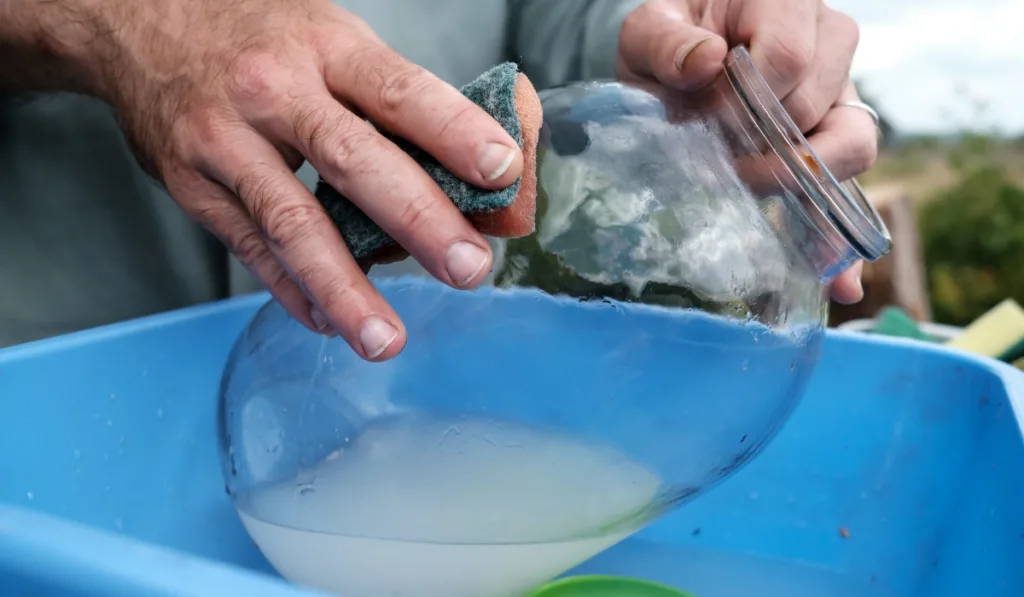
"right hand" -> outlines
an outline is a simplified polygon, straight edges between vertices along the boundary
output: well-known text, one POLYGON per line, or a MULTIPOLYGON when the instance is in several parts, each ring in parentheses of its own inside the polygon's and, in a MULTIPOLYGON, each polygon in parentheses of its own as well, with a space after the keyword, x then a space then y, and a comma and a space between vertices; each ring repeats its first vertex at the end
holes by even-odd
MULTIPOLYGON (((739 44, 749 44, 751 57, 796 124, 835 176, 844 181, 868 170, 877 158, 877 132, 871 117, 863 111, 841 106, 843 102, 860 101, 849 74, 860 33, 855 21, 818 0, 647 0, 625 19, 619 39, 619 75, 628 80, 658 83, 666 88, 692 92, 710 84, 721 71, 728 49, 739 44)), ((854 303, 864 298, 860 279, 863 264, 859 262, 838 277, 832 287, 833 298, 842 303, 854 303)))
POLYGON ((179 206, 220 238, 295 318, 311 329, 328 334, 338 332, 364 359, 385 360, 401 352, 406 334, 397 315, 368 280, 315 198, 292 173, 306 158, 326 180, 372 218, 436 278, 459 289, 475 286, 488 274, 492 258, 489 245, 420 167, 364 120, 422 147, 467 183, 496 190, 512 183, 521 175, 523 156, 515 141, 489 115, 453 88, 388 48, 361 19, 325 0, 164 0, 157 3, 107 0, 102 35, 98 34, 89 66, 97 93, 114 105, 141 163, 162 180, 179 206))

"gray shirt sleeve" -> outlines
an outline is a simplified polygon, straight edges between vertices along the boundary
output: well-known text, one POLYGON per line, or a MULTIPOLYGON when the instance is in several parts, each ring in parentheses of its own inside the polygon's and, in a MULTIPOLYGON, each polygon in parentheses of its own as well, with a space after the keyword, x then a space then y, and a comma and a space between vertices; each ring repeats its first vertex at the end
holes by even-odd
POLYGON ((511 58, 520 62, 523 70, 538 89, 573 81, 615 77, 616 71, 616 58, 618 38, 623 19, 646 0, 509 0, 509 24, 508 39, 511 58))

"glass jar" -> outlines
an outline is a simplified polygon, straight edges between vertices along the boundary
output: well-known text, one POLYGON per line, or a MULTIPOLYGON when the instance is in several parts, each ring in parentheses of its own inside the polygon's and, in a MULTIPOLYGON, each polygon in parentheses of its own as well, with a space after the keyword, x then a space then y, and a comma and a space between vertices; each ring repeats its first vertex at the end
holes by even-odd
POLYGON ((340 339, 325 339, 306 330, 273 301, 261 309, 238 340, 222 378, 220 434, 226 486, 251 536, 272 564, 290 580, 355 597, 505 597, 522 594, 615 543, 726 477, 758 453, 781 426, 802 394, 819 357, 831 280, 858 259, 875 260, 891 247, 886 228, 853 182, 839 183, 821 163, 741 48, 733 51, 719 80, 699 93, 683 95, 614 82, 579 83, 541 93, 544 117, 539 150, 536 231, 526 238, 495 242, 495 266, 489 287, 460 292, 425 277, 376 277, 376 285, 404 320, 409 340, 403 353, 387 363, 365 363, 340 339))

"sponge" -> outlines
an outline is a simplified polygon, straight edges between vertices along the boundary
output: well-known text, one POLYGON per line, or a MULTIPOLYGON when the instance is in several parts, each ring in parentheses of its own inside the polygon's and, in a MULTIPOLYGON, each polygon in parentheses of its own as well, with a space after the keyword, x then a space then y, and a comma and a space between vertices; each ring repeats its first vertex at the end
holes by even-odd
POLYGON ((920 329, 918 325, 904 310, 897 307, 886 307, 877 317, 871 332, 876 334, 888 336, 910 338, 923 341, 932 341, 931 337, 920 329))
MULTIPOLYGON (((463 94, 490 114, 522 148, 524 158, 522 176, 507 188, 493 191, 476 187, 459 179, 425 151, 401 139, 388 137, 418 163, 480 232, 496 237, 515 238, 529 234, 534 230, 536 205, 536 151, 542 119, 541 105, 535 89, 514 63, 505 63, 494 67, 460 89, 463 94)), ((314 194, 340 232, 351 253, 365 269, 375 263, 385 263, 402 259, 407 255, 396 242, 348 199, 339 193, 321 178, 314 194)))
POLYGON ((1024 309, 1012 299, 1006 299, 970 324, 960 336, 946 343, 948 346, 1006 361, 1012 361, 1020 357, 1021 345, 1024 340, 1024 309))

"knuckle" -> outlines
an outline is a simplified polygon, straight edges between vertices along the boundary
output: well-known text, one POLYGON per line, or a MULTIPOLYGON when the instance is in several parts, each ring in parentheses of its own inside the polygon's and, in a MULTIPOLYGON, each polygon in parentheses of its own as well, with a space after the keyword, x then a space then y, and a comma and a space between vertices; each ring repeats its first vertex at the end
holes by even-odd
POLYGON ((241 230, 230 235, 225 239, 229 249, 243 264, 252 267, 258 264, 269 256, 269 251, 262 237, 257 229, 253 228, 249 228, 246 230, 241 230))
POLYGON ((380 45, 384 43, 369 24, 357 15, 341 7, 336 4, 331 11, 335 13, 332 17, 323 20, 310 36, 309 40, 320 53, 325 56, 344 56, 347 61, 369 42, 380 45))
POLYGON ((377 95, 377 105, 382 117, 390 120, 399 119, 409 103, 429 90, 435 81, 424 69, 408 63, 401 63, 397 60, 391 60, 392 64, 382 76, 377 95))
POLYGON ((870 137, 866 137, 851 144, 848 158, 851 170, 857 174, 863 173, 868 170, 875 164, 878 154, 878 147, 877 140, 873 135, 870 137))
POLYGON ((275 96, 278 92, 275 82, 278 78, 277 74, 280 69, 279 62, 272 54, 260 51, 242 52, 233 62, 227 73, 226 80, 230 95, 246 100, 260 99, 275 96))
POLYGON ((222 240, 229 248, 233 248, 233 242, 230 235, 224 231, 221 222, 224 221, 224 210, 220 201, 202 201, 194 204, 190 202, 182 206, 186 214, 193 218, 203 226, 210 230, 222 240))
POLYGON ((347 38, 362 41, 369 41, 383 44, 376 32, 369 23, 352 12, 341 9, 344 16, 344 26, 348 33, 347 38))
POLYGON ((827 106, 820 106, 810 98, 808 93, 801 89, 796 91, 786 99, 785 104, 787 110, 796 125, 802 133, 806 133, 815 127, 821 120, 827 111, 827 106))
POLYGON ((309 235, 315 228, 322 214, 321 208, 315 202, 298 200, 288 197, 273 177, 262 173, 244 173, 236 183, 236 192, 246 203, 264 239, 275 246, 285 246, 309 235))
POLYGON ((397 222, 401 229, 407 233, 414 235, 419 231, 429 227, 429 224, 433 218, 437 204, 432 196, 424 194, 418 195, 404 203, 400 209, 398 216, 397 222))
POLYGON ((366 130, 354 130, 338 136, 335 147, 322 156, 320 166, 326 170, 325 174, 332 175, 340 180, 348 180, 359 175, 374 173, 378 167, 376 163, 383 140, 378 134, 371 129, 366 130))
POLYGON ((263 229, 263 235, 269 243, 279 247, 286 246, 299 240, 313 235, 322 216, 322 210, 319 205, 312 202, 298 201, 277 198, 264 204, 261 211, 254 207, 253 212, 254 217, 263 229))
POLYGON ((351 314, 358 317, 359 315, 353 307, 359 304, 359 293, 350 280, 343 277, 330 275, 319 263, 312 263, 298 268, 295 273, 295 277, 300 287, 305 289, 313 295, 318 306, 328 314, 336 313, 351 314))
POLYGON ((343 108, 312 106, 298 108, 293 119, 294 134, 302 153, 314 163, 320 173, 326 177, 340 180, 348 178, 353 172, 366 170, 372 163, 374 154, 382 139, 372 128, 358 120, 356 116, 343 108))
POLYGON ((859 25, 855 19, 844 13, 829 8, 826 16, 832 23, 832 27, 839 40, 845 45, 854 49, 859 45, 860 35, 860 30, 859 25))
POLYGON ((253 168, 249 168, 242 172, 237 178, 233 189, 236 195, 249 205, 254 217, 260 215, 267 204, 274 202, 272 183, 270 176, 253 168))
POLYGON ((316 153, 328 140, 336 137, 341 129, 346 125, 345 118, 337 113, 341 110, 331 110, 321 105, 304 105, 296 108, 292 120, 293 132, 296 138, 305 150, 316 153))
POLYGON ((784 37, 775 39, 771 51, 767 54, 766 59, 770 67, 782 81, 792 82, 800 80, 808 70, 814 58, 814 49, 807 41, 793 37, 784 37))
POLYGON ((212 156, 223 155, 224 151, 229 149, 230 127, 228 119, 224 118, 216 109, 208 106, 200 106, 179 118, 172 128, 170 142, 176 153, 189 163, 205 162, 208 155, 212 156))

